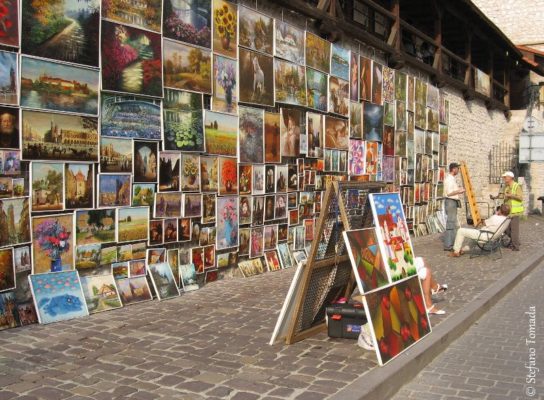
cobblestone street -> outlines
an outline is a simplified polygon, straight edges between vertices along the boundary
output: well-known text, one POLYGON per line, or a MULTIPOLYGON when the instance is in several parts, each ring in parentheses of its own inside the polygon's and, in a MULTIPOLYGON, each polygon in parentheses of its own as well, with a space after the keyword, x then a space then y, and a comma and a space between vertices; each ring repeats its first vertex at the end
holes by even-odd
MULTIPOLYGON (((176 299, 162 302, 155 301, 67 322, 48 325, 37 325, 0 332, 0 399, 20 398, 29 399, 227 399, 321 399, 337 392, 367 371, 377 366, 375 354, 358 348, 353 340, 331 340, 324 333, 291 346, 268 346, 268 342, 294 271, 285 270, 246 279, 233 279, 214 283, 176 299)), ((449 313, 444 317, 432 317, 433 324, 438 324, 464 306, 528 255, 542 249, 543 218, 530 217, 522 225, 522 251, 516 254, 505 249, 502 260, 494 261, 488 256, 471 259, 467 256, 456 259, 448 258, 437 235, 414 240, 415 254, 428 258, 439 282, 448 283, 450 289, 439 305, 449 313)), ((498 331, 510 332, 519 322, 520 309, 495 322, 498 331)), ((521 388, 524 375, 516 370, 514 380, 521 388)), ((542 268, 532 274, 542 286, 542 268)), ((512 348, 512 355, 523 361, 523 354, 512 348)), ((461 368, 459 358, 453 358, 457 371, 461 368)), ((458 342, 452 350, 461 348, 458 342)))

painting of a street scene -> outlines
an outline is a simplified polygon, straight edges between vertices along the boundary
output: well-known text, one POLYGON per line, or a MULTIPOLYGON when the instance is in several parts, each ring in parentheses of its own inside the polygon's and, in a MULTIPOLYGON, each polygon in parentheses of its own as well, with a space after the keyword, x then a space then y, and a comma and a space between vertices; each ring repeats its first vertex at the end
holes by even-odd
POLYGON ((165 150, 197 151, 204 152, 203 102, 203 98, 202 94, 169 89, 165 89, 165 94, 163 106, 164 126, 164 146, 165 150))
POLYGON ((43 163, 31 162, 32 184, 32 211, 56 211, 64 209, 64 191, 63 187, 64 175, 64 165, 61 163, 43 163))
POLYGON ((103 275, 101 276, 87 276, 81 277, 81 282, 88 309, 90 314, 122 307, 121 301, 115 283, 114 277, 111 275, 103 275))
POLYGON ((96 162, 98 158, 98 138, 97 119, 93 117, 87 117, 64 114, 47 113, 27 110, 22 110, 22 159, 27 160, 56 160, 60 159, 68 161, 91 161, 96 162))
POLYGON ((65 180, 64 184, 65 190, 65 205, 67 209, 76 209, 93 208, 94 180, 94 171, 93 164, 76 163, 65 163, 65 180))
POLYGON ((277 59, 274 59, 275 91, 275 101, 302 106, 306 106, 306 85, 305 68, 298 65, 277 59))
POLYGON ((148 241, 149 207, 130 207, 128 208, 120 208, 118 211, 118 233, 117 242, 124 242, 142 240, 148 241))
POLYGON ((93 66, 98 66, 98 46, 99 34, 100 0, 52 0, 44 1, 22 0, 22 26, 21 45, 23 53, 31 55, 93 66))
POLYGON ((158 32, 161 32, 162 4, 162 0, 102 0, 102 18, 113 20, 117 22, 123 23, 158 32))
POLYGON ((378 227, 377 232, 379 245, 382 256, 390 271, 391 279, 393 282, 412 275, 416 273, 413 257, 413 250, 405 217, 399 193, 385 193, 381 194, 370 194, 370 202, 373 212, 375 225, 378 227))
POLYGON ((98 177, 99 202, 98 207, 122 206, 130 206, 131 184, 131 174, 99 174, 98 177))
POLYGON ((150 290, 147 280, 145 276, 139 276, 139 277, 120 279, 116 280, 116 281, 121 299, 124 306, 144 301, 152 300, 152 296, 150 290))
POLYGON ((158 162, 157 151, 157 142, 144 142, 134 141, 134 158, 133 162, 134 164, 133 173, 135 182, 157 182, 157 166, 158 162))
POLYGON ((99 72, 95 70, 26 57, 22 57, 21 66, 21 106, 30 108, 97 115, 98 109, 99 72))
POLYGON ((211 0, 164 0, 163 11, 163 34, 165 37, 208 48, 211 48, 211 0))
POLYGON ((164 85, 167 87, 197 91, 211 94, 212 88, 211 52, 199 48, 168 40, 164 40, 164 85))
POLYGON ((100 142, 100 173, 109 172, 113 173, 118 172, 122 173, 125 172, 132 172, 132 156, 133 144, 131 140, 114 138, 110 138, 102 136, 100 142))
POLYGON ((0 103, 16 105, 18 104, 17 94, 18 90, 18 70, 17 53, 12 52, 0 51, 0 103))
POLYGON ((0 247, 30 242, 30 224, 29 203, 28 198, 24 198, 6 199, 0 200, 0 247))
POLYGON ((128 95, 118 95, 103 93, 101 95, 101 135, 106 136, 128 138, 152 139, 161 140, 161 101, 158 99, 154 99, 128 95))
POLYGON ((163 93, 162 86, 162 42, 159 34, 102 20, 102 89, 161 97, 163 93))
POLYGON ((110 209, 84 210, 78 210, 75 215, 76 239, 77 246, 96 243, 106 243, 115 241, 116 233, 116 213, 114 207, 110 209))

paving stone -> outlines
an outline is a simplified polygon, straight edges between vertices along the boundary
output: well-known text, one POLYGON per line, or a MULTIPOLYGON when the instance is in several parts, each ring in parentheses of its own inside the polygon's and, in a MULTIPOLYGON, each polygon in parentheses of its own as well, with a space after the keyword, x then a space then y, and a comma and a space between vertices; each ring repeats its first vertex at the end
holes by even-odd
POLYGON ((230 398, 233 400, 255 400, 259 398, 260 396, 256 394, 247 392, 238 392, 232 397, 230 398))
POLYGON ((42 387, 32 391, 28 394, 34 396, 35 396, 41 399, 52 400, 65 399, 72 396, 69 392, 61 390, 51 387, 42 387))

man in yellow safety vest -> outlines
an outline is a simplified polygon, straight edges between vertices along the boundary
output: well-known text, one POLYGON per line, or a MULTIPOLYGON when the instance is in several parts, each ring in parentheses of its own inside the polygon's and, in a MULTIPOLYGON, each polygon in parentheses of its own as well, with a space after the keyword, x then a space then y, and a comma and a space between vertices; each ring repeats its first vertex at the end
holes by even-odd
POLYGON ((509 205, 511 210, 510 212, 511 222, 506 233, 510 236, 511 240, 510 248, 514 251, 519 251, 520 245, 519 229, 520 221, 520 216, 524 215, 523 196, 522 186, 516 181, 515 181, 513 172, 507 171, 502 176, 506 186, 504 193, 504 204, 509 205))

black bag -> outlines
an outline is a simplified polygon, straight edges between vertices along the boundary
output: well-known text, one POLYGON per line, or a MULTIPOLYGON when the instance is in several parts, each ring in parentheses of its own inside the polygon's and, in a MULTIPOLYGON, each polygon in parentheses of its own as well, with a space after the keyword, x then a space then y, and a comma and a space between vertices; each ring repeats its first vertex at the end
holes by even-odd
POLYGON ((361 331, 361 325, 367 324, 367 320, 363 306, 361 303, 355 303, 353 304, 337 304, 326 308, 326 312, 328 319, 328 336, 331 337, 336 338, 357 339, 361 331))

